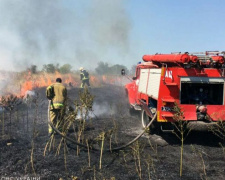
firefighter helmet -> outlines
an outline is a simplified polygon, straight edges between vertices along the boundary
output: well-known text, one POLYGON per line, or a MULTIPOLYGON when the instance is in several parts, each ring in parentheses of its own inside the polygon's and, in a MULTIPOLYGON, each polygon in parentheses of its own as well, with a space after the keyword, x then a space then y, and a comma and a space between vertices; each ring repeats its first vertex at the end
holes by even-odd
POLYGON ((80 72, 81 71, 85 69, 82 67, 79 68, 80 72))

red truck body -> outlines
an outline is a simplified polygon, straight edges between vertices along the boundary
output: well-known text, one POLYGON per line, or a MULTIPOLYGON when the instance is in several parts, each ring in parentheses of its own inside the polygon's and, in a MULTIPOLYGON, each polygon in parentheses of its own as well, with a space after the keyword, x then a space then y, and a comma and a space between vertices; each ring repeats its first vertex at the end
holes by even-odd
POLYGON ((224 85, 225 79, 224 66, 224 56, 219 52, 212 51, 214 52, 207 52, 203 55, 199 53, 190 55, 187 53, 144 55, 143 58, 144 62, 137 65, 136 70, 136 74, 132 82, 125 85, 126 91, 128 95, 129 102, 132 107, 138 110, 143 110, 143 102, 148 109, 144 108, 144 111, 150 111, 146 114, 152 113, 151 111, 153 108, 153 113, 157 113, 157 122, 174 122, 174 114, 173 107, 177 104, 181 109, 184 115, 182 120, 191 121, 204 121, 208 122, 221 121, 225 121, 225 108, 224 85))

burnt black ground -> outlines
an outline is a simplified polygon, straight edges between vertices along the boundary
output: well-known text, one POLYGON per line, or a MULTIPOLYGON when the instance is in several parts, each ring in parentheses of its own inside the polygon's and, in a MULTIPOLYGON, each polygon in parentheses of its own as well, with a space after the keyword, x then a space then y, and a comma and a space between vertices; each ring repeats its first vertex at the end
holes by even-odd
MULTIPOLYGON (((210 132, 191 132, 187 138, 184 145, 183 164, 183 173, 181 178, 179 174, 180 162, 180 141, 172 134, 162 134, 150 135, 146 134, 138 140, 139 146, 135 143, 129 147, 119 152, 107 152, 103 153, 102 164, 102 168, 99 169, 100 152, 90 152, 90 167, 88 167, 88 153, 86 149, 81 148, 79 156, 76 152, 76 147, 71 143, 67 153, 67 169, 65 169, 65 159, 62 147, 59 155, 55 154, 56 150, 47 151, 46 156, 43 156, 45 146, 48 140, 47 131, 47 109, 48 103, 45 97, 45 88, 37 90, 39 94, 38 106, 38 110, 33 102, 29 106, 21 105, 19 111, 12 114, 12 128, 10 136, 9 111, 5 115, 5 135, 0 138, 0 179, 11 177, 23 178, 28 177, 40 177, 40 179, 72 179, 72 177, 78 177, 78 179, 119 179, 123 180, 128 179, 139 179, 138 173, 135 165, 138 159, 134 157, 134 151, 139 147, 141 171, 141 179, 163 179, 167 180, 180 179, 190 180, 195 179, 206 179, 210 180, 225 179, 225 150, 218 144, 220 143, 224 146, 223 142, 210 132), (33 154, 35 174, 33 173, 30 161, 33 129, 34 127, 33 122, 36 122, 35 127, 38 133, 34 140, 34 154, 33 154), (37 115, 35 114, 37 109, 37 115)), ((134 138, 142 131, 140 118, 138 113, 131 116, 128 111, 128 108, 123 87, 121 86, 106 85, 99 88, 93 88, 89 91, 95 96, 93 113, 85 131, 85 137, 93 141, 100 133, 113 129, 116 125, 117 129, 112 135, 112 147, 125 144, 134 138)), ((77 99, 79 89, 75 88, 70 88, 68 92, 71 99, 77 99)), ((105 149, 109 148, 109 140, 105 139, 105 149)), ((102 143, 94 143, 94 148, 100 148, 102 143)), ((56 147, 61 138, 57 135, 55 145, 56 147)), ((0 123, 0 131, 2 136, 2 120, 0 123)), ((1 121, 3 114, 1 113, 1 121)))

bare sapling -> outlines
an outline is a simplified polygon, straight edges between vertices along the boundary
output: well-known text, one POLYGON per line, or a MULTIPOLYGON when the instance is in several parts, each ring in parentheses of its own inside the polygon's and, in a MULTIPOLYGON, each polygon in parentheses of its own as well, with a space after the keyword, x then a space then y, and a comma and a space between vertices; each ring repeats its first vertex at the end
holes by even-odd
POLYGON ((151 180, 151 176, 150 173, 152 169, 155 174, 154 162, 153 159, 149 153, 145 159, 145 162, 147 166, 148 178, 150 180, 151 180))
MULTIPOLYGON (((200 163, 200 167, 202 168, 202 172, 200 176, 201 176, 201 179, 206 179, 207 180, 206 166, 205 163, 203 156, 203 151, 199 149, 195 148, 194 144, 193 146, 192 144, 191 147, 196 156, 200 158, 200 159, 201 160, 196 162, 200 163)), ((204 153, 204 154, 208 155, 205 153, 204 153)))
POLYGON ((140 143, 138 142, 140 141, 136 141, 131 147, 132 151, 132 154, 134 159, 136 171, 140 180, 142 179, 142 171, 141 158, 141 154, 143 151, 144 147, 141 147, 140 143))
POLYGON ((91 165, 91 162, 90 149, 88 140, 86 138, 86 143, 88 151, 88 166, 90 169, 91 165))
POLYGON ((123 150, 120 150, 120 151, 122 154, 123 161, 125 166, 127 167, 127 157, 129 153, 123 150))
POLYGON ((214 125, 216 126, 210 126, 209 130, 215 135, 221 139, 223 141, 219 143, 219 145, 222 149, 222 151, 225 159, 225 146, 224 148, 225 142, 225 122, 220 120, 214 125))
MULTIPOLYGON (((21 98, 20 100, 17 96, 10 94, 12 95, 6 96, 2 96, 0 101, 0 105, 3 109, 4 110, 9 112, 9 134, 11 137, 12 133, 11 135, 12 131, 12 114, 16 107, 22 103, 21 98)), ((4 115, 4 120, 5 118, 5 113, 4 115)), ((4 123, 5 125, 5 122, 4 123)))
POLYGON ((101 143, 101 147, 100 156, 99 165, 99 169, 103 168, 102 167, 102 159, 104 146, 105 136, 105 132, 102 132, 100 135, 101 143))
POLYGON ((214 126, 210 126, 209 129, 211 132, 224 141, 225 139, 225 122, 220 120, 218 121, 217 122, 214 126))
POLYGON ((66 143, 66 139, 63 139, 64 149, 64 164, 66 173, 68 174, 67 165, 67 159, 68 149, 66 143))
POLYGON ((222 143, 219 143, 220 147, 221 146, 223 153, 223 154, 225 160, 225 145, 224 147, 222 143))
MULTIPOLYGON (((89 112, 92 111, 93 102, 94 100, 94 96, 92 95, 91 94, 86 86, 85 87, 83 90, 79 91, 79 100, 75 100, 74 104, 78 115, 79 114, 80 114, 80 118, 77 118, 77 129, 78 127, 77 136, 77 142, 80 143, 85 143, 84 133, 86 126, 86 122, 91 119, 89 116, 89 112)), ((77 155, 79 155, 80 150, 78 145, 77 147, 77 155)))
POLYGON ((151 148, 157 157, 158 159, 158 149, 156 148, 158 148, 157 144, 155 144, 155 148, 151 142, 150 138, 148 136, 148 142, 151 148))
POLYGON ((27 164, 25 170, 26 173, 29 163, 31 166, 31 168, 34 175, 36 176, 36 173, 34 165, 34 160, 35 140, 38 135, 39 132, 38 131, 36 126, 37 124, 38 118, 39 120, 39 115, 38 111, 39 107, 39 96, 38 96, 33 99, 29 99, 30 103, 30 105, 33 103, 35 107, 35 110, 33 119, 33 123, 31 143, 31 149, 30 160, 27 164))
POLYGON ((192 129, 188 129, 187 126, 188 122, 184 120, 184 115, 183 111, 176 102, 175 105, 173 109, 174 113, 173 120, 174 120, 173 124, 175 128, 175 130, 173 132, 176 136, 181 142, 180 153, 180 177, 182 176, 183 164, 183 156, 184 142, 186 138, 189 134, 191 130, 192 129))

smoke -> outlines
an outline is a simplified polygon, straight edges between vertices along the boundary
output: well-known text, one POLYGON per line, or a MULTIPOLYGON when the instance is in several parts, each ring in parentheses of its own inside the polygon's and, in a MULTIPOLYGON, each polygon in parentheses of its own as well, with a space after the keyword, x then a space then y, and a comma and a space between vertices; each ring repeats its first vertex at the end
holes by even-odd
POLYGON ((41 69, 43 64, 53 63, 54 64, 58 63, 61 65, 68 63, 72 65, 75 69, 82 65, 88 68, 92 68, 100 61, 113 61, 113 55, 122 56, 129 52, 129 35, 131 26, 129 17, 125 9, 125 1, 116 0, 112 1, 98 0, 93 0, 89 2, 64 0, 25 0, 17 0, 13 1, 3 0, 0 3, 0 58, 3 62, 0 69, 20 70, 33 65, 38 65, 41 69))
POLYGON ((105 116, 103 115, 107 116, 114 115, 116 114, 116 110, 115 106, 113 106, 109 104, 106 102, 102 103, 94 103, 93 105, 93 109, 94 115, 99 116, 105 116))
POLYGON ((7 87, 7 81, 4 79, 0 79, 0 95, 4 94, 2 93, 5 92, 5 88, 7 87))
POLYGON ((16 77, 16 73, 3 71, 0 71, 0 96, 9 94, 14 93, 18 93, 20 91, 20 87, 17 84, 13 83, 13 79, 17 78, 16 77))

